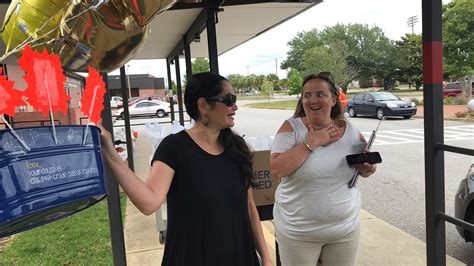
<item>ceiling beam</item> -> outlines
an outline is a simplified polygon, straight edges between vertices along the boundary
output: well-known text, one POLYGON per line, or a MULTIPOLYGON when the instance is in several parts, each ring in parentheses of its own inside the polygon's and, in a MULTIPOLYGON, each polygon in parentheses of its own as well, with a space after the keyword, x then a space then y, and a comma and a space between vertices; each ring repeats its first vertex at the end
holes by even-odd
MULTIPOLYGON (((266 0, 225 0, 220 6, 222 7, 229 6, 246 5, 253 4, 276 3, 320 3, 324 0, 266 0)), ((215 7, 215 3, 212 1, 204 1, 197 3, 186 3, 178 2, 172 6, 169 10, 175 10, 195 8, 204 8, 215 7)))
POLYGON ((188 45, 189 44, 194 40, 195 36, 199 34, 205 29, 207 21, 208 16, 207 15, 207 10, 203 9, 188 29, 181 40, 179 41, 167 57, 167 61, 172 61, 175 57, 180 55, 184 49, 185 41, 188 45))

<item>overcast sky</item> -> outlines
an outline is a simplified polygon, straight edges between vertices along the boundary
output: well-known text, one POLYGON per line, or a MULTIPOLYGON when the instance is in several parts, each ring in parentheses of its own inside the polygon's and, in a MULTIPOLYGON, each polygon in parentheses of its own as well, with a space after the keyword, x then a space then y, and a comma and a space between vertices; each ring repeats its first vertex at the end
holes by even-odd
MULTIPOLYGON (((219 65, 220 73, 225 76, 234 73, 245 75, 250 74, 267 74, 277 72, 281 78, 286 77, 286 72, 278 67, 284 59, 289 48, 287 44, 298 32, 310 30, 314 28, 321 30, 328 26, 332 26, 338 23, 348 24, 353 23, 363 23, 382 28, 386 36, 393 40, 397 40, 404 35, 412 30, 407 24, 408 17, 418 16, 418 22, 414 28, 414 33, 421 34, 421 0, 400 0, 396 1, 390 0, 327 0, 271 30, 224 54, 219 57, 219 65)), ((130 74, 149 73, 159 77, 166 77, 166 73, 164 60, 141 60, 128 62, 130 74)), ((443 0, 444 4, 451 0, 443 0)), ((111 74, 118 74, 117 70, 111 74)), ((184 62, 180 65, 184 68, 184 62)))

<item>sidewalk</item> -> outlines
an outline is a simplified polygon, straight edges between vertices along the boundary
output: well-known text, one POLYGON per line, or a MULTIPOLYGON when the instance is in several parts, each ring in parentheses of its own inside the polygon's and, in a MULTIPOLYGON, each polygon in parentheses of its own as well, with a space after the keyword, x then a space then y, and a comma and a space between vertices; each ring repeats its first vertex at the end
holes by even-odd
MULTIPOLYGON (((467 110, 467 109, 466 105, 444 105, 443 108, 443 115, 445 120, 459 121, 470 122, 474 122, 474 119, 460 118, 455 115, 458 112, 462 112, 467 110)), ((424 106, 417 106, 417 113, 413 116, 419 118, 423 118, 424 114, 424 106)))
MULTIPOLYGON (((357 265, 426 265, 426 246, 424 242, 381 220, 362 209, 361 214, 361 233, 360 244, 357 261, 357 265)), ((139 212, 132 203, 128 200, 124 228, 126 253, 128 265, 159 265, 163 256, 164 246, 159 243, 159 233, 156 231, 154 215, 146 216, 139 212)), ((149 157, 151 153, 151 143, 149 138, 145 132, 139 132, 142 133, 136 141, 136 149, 135 168, 137 175, 144 180, 148 175, 150 163, 149 162, 149 157)), ((275 262, 275 242, 273 225, 271 221, 262 222, 265 239, 273 261, 275 262)), ((462 263, 447 255, 447 265, 463 265, 462 263)))

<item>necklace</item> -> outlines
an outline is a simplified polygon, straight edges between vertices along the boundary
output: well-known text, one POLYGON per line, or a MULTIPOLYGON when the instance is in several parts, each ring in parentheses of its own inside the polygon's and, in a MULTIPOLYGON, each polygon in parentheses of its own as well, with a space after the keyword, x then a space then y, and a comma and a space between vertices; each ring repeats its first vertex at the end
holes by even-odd
MULTIPOLYGON (((323 126, 321 126, 315 129, 315 130, 319 130, 326 127, 330 126, 336 128, 336 137, 339 133, 339 131, 340 125, 336 122, 339 122, 331 119, 331 123, 327 125, 323 126)), ((310 125, 306 117, 303 117, 306 119, 300 118, 303 124, 306 128, 308 133, 310 132, 310 125)), ((333 143, 331 142, 328 143, 320 145, 323 147, 326 147, 333 143)), ((331 136, 332 139, 335 136, 331 136)))
MULTIPOLYGON (((305 116, 303 121, 303 118, 300 118, 303 124, 306 128, 309 133, 310 126, 310 123, 309 123, 307 118, 305 116)), ((331 119, 331 122, 329 124, 321 126, 317 126, 314 130, 319 130, 323 128, 331 125, 334 126, 336 125, 335 121, 331 119)))

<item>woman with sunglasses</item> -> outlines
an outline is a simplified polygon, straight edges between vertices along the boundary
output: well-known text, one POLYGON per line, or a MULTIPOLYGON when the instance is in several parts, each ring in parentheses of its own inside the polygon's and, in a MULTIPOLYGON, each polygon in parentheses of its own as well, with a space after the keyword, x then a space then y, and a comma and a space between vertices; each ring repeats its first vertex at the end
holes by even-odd
MULTIPOLYGON (((315 266, 319 259, 323 265, 354 265, 358 248, 360 197, 357 187, 349 188, 348 183, 356 170, 347 164, 344 156, 361 152, 365 146, 365 140, 359 131, 344 119, 336 87, 329 72, 324 72, 304 78, 302 96, 298 102, 294 115, 283 123, 276 135, 272 146, 270 165, 273 176, 282 180, 276 191, 273 213, 276 237, 279 247, 281 261, 283 266, 315 266)), ((359 169, 361 175, 367 177, 375 172, 375 165, 364 164, 359 169)))
POLYGON ((212 266, 231 265, 240 266, 259 265, 256 249, 265 265, 272 265, 263 235, 259 217, 252 195, 253 181, 251 156, 245 141, 230 129, 234 124, 234 117, 237 109, 236 98, 231 84, 224 78, 218 75, 206 72, 190 76, 187 82, 184 98, 187 114, 197 122, 191 129, 167 136, 159 145, 152 160, 152 167, 147 181, 143 182, 125 165, 115 151, 109 133, 103 133, 103 154, 121 186, 138 209, 148 216, 157 210, 166 198, 168 213, 167 235, 162 265, 183 266, 195 265, 200 266, 212 266))

